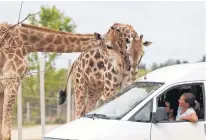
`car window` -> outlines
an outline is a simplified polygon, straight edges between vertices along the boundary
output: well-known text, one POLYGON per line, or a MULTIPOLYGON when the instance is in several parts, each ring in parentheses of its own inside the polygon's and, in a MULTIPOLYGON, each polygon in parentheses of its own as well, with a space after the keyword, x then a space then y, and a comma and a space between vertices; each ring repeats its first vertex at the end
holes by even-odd
POLYGON ((130 121, 146 122, 150 122, 151 121, 152 107, 152 101, 149 102, 132 117, 131 117, 130 121))

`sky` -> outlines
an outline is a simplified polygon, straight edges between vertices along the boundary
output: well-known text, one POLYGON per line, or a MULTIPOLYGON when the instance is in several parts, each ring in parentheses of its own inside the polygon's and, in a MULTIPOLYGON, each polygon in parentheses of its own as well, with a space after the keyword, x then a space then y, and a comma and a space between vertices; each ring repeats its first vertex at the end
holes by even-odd
MULTIPOLYGON (((91 33, 98 32, 103 34, 107 32, 111 25, 112 25, 116 22, 132 25, 138 34, 144 34, 144 41, 151 41, 154 43, 145 49, 145 54, 142 59, 141 63, 146 63, 147 67, 151 66, 153 62, 162 63, 169 59, 173 59, 186 60, 193 63, 201 59, 204 54, 206 54, 205 39, 205 6, 204 1, 184 1, 180 2, 176 1, 129 1, 131 2, 125 1, 81 1, 39 1, 33 2, 24 0, 20 19, 24 19, 29 13, 34 13, 40 11, 40 6, 45 5, 51 6, 54 5, 67 16, 71 17, 77 26, 75 31, 78 33, 91 33)), ((13 24, 17 22, 21 1, 9 2, 4 2, 0 1, 0 22, 3 21, 13 24)), ((63 55, 56 60, 56 68, 68 68, 68 59, 72 59, 73 62, 78 57, 79 53, 69 53, 63 55)))

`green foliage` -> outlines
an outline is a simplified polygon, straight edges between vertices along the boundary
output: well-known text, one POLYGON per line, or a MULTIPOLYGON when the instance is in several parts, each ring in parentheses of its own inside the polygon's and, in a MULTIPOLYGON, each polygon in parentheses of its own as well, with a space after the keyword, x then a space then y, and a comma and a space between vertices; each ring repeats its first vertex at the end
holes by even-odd
POLYGON ((138 77, 144 76, 146 74, 150 72, 149 70, 141 69, 139 69, 138 72, 138 77))
POLYGON ((72 22, 71 24, 72 20, 71 18, 64 15, 64 13, 63 13, 54 6, 51 7, 51 8, 47 6, 41 6, 39 17, 37 18, 34 16, 30 17, 29 20, 30 24, 38 26, 40 25, 41 26, 48 27, 48 28, 62 31, 73 32, 76 27, 77 26, 73 23, 72 22))
POLYGON ((189 62, 185 60, 181 61, 179 60, 169 59, 167 60, 163 63, 158 64, 154 62, 151 67, 151 70, 156 70, 156 69, 168 66, 173 65, 186 63, 190 63, 189 62))
POLYGON ((64 118, 59 117, 55 119, 54 122, 56 124, 63 124, 67 122, 63 119, 64 118))

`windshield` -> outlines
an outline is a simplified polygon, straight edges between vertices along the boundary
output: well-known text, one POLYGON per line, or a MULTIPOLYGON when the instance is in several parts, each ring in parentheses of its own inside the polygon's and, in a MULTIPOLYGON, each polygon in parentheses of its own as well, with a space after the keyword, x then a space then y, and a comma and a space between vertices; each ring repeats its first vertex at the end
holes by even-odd
POLYGON ((114 97, 110 99, 99 107, 88 113, 89 114, 103 114, 111 118, 119 118, 135 107, 137 105, 148 96, 156 90, 161 86, 164 84, 160 83, 144 82, 143 82, 135 82, 123 89, 119 92, 114 97))

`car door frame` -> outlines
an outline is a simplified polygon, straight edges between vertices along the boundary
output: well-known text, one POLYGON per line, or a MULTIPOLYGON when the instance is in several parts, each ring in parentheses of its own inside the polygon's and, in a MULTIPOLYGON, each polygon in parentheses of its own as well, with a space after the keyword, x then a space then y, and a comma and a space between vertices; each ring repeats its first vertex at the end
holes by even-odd
MULTIPOLYGON (((193 81, 181 82, 171 84, 166 87, 158 93, 153 97, 153 111, 152 111, 154 115, 156 113, 157 105, 157 98, 166 92, 173 88, 177 86, 184 85, 192 84, 196 84, 200 83, 203 84, 204 88, 203 89, 203 95, 204 101, 203 99, 204 109, 204 119, 198 122, 204 123, 204 136, 206 140, 206 81, 200 80, 197 81, 193 81)), ((181 121, 179 122, 170 122, 172 123, 181 123, 181 121)), ((151 135, 152 135, 153 130, 151 130, 151 135)), ((152 138, 153 136, 151 136, 151 139, 152 140, 154 139, 152 138)), ((157 125, 153 123, 152 123, 152 125, 157 125)), ((169 122, 165 122, 168 123, 169 123, 169 122)), ((152 128, 154 129, 153 126, 152 128)))

